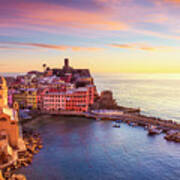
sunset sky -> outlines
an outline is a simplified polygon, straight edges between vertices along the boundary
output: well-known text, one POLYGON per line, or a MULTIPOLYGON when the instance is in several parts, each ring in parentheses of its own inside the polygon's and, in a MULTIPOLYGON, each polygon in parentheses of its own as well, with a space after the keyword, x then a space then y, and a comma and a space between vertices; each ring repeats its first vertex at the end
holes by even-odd
POLYGON ((42 70, 42 64, 45 63, 51 67, 62 67, 64 57, 69 58, 72 66, 79 68, 90 68, 92 72, 135 73, 180 73, 180 0, 0 0, 0 72, 24 72, 32 70, 42 70))

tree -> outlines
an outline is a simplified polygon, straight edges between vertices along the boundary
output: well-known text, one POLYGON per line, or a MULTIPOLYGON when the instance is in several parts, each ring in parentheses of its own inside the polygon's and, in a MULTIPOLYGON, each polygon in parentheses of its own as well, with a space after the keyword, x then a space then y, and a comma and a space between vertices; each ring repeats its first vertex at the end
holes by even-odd
POLYGON ((43 70, 45 71, 46 70, 46 66, 48 65, 44 64, 43 65, 43 70))

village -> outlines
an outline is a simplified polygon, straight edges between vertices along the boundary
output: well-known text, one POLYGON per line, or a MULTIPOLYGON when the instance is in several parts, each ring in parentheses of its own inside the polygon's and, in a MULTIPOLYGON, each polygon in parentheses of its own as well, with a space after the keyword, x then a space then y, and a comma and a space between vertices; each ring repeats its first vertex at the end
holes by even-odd
POLYGON ((62 68, 52 69, 45 64, 43 64, 43 72, 35 71, 31 71, 24 75, 20 75, 16 77, 1 77, 0 80, 0 171, 0 179, 22 179, 26 178, 22 175, 13 174, 13 170, 17 169, 23 166, 28 166, 32 161, 33 156, 39 152, 39 150, 43 148, 43 144, 38 132, 33 132, 21 126, 27 121, 33 121, 34 116, 35 117, 46 115, 58 115, 79 116, 99 120, 112 120, 116 122, 115 127, 120 127, 120 122, 124 122, 131 126, 142 126, 147 129, 148 129, 149 135, 160 134, 161 132, 166 133, 165 139, 171 141, 180 142, 180 124, 172 121, 162 120, 158 118, 144 116, 140 114, 140 109, 130 108, 119 106, 113 98, 113 95, 111 91, 103 91, 99 96, 93 78, 88 69, 74 69, 69 64, 69 59, 64 59, 64 65, 62 68))
POLYGON ((35 133, 28 129, 22 128, 23 123, 35 116, 35 117, 44 114, 51 114, 82 115, 89 112, 89 110, 98 96, 93 80, 88 69, 74 69, 69 66, 69 60, 65 59, 63 69, 51 69, 44 64, 43 66, 44 70, 43 72, 33 71, 27 73, 27 74, 15 77, 1 77, 0 80, 0 171, 0 177, 2 176, 6 179, 25 179, 24 175, 19 175, 13 174, 13 170, 17 169, 23 166, 27 166, 32 163, 33 156, 39 152, 43 145, 38 133, 35 133))

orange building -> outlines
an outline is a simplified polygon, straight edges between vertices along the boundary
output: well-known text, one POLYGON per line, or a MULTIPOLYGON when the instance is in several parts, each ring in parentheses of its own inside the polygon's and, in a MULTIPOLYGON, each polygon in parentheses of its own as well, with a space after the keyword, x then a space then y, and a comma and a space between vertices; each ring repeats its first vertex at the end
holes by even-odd
POLYGON ((8 115, 3 112, 0 115, 0 134, 1 136, 1 132, 6 132, 9 143, 9 145, 13 148, 18 148, 19 146, 19 127, 17 119, 14 119, 8 115))
MULTIPOLYGON (((6 84, 6 80, 2 77, 0 79, 0 140, 3 140, 3 137, 5 137, 5 133, 8 141, 9 146, 15 149, 24 149, 25 147, 22 138, 20 134, 18 118, 18 105, 16 104, 13 109, 8 107, 7 102, 8 98, 7 91, 8 88, 6 84)), ((2 147, 1 145, 0 150, 2 147)))

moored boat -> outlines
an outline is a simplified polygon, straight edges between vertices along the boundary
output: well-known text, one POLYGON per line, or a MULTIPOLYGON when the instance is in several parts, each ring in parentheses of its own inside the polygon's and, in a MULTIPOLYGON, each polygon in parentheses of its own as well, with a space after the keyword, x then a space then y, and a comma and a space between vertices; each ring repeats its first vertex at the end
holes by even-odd
POLYGON ((113 127, 118 128, 120 128, 120 123, 115 122, 113 125, 113 127))
POLYGON ((162 130, 157 128, 156 126, 150 126, 148 129, 148 135, 154 135, 162 133, 162 130))

